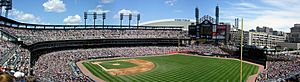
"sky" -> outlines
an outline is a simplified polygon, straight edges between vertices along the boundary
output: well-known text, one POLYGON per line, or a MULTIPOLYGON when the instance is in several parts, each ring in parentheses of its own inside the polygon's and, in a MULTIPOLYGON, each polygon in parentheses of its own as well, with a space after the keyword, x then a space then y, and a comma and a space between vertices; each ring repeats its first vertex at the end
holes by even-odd
MULTIPOLYGON (((243 18, 245 30, 255 29, 258 26, 267 26, 279 31, 290 32, 290 28, 295 24, 300 22, 300 15, 298 15, 300 12, 298 9, 300 9, 300 0, 13 0, 13 9, 9 13, 9 18, 22 22, 28 23, 41 24, 84 24, 83 13, 86 12, 90 13, 94 12, 101 13, 106 13, 105 24, 119 24, 120 22, 119 14, 122 13, 126 14, 132 13, 133 15, 140 14, 141 16, 141 23, 149 21, 164 19, 168 19, 181 18, 194 20, 194 12, 196 6, 200 9, 200 16, 207 15, 214 17, 215 13, 215 8, 218 3, 220 10, 220 22, 224 22, 233 24, 235 18, 243 18)), ((93 24, 93 16, 88 16, 87 24, 93 24)), ((102 24, 102 20, 101 16, 98 16, 96 22, 98 24, 102 24)), ((123 24, 128 24, 128 17, 124 17, 123 24)), ((134 16, 132 22, 134 25, 136 22, 136 17, 134 16)))

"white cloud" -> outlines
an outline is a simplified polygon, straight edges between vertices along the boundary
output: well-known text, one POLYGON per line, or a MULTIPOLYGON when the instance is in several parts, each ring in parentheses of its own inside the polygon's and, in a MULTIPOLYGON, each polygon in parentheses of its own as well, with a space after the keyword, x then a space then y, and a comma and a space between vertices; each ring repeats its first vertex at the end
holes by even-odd
POLYGON ((88 12, 95 12, 100 14, 101 13, 107 13, 111 11, 102 9, 102 5, 97 5, 95 9, 91 10, 88 10, 88 12))
POLYGON ((259 8, 259 7, 251 3, 247 3, 243 2, 242 3, 232 4, 234 5, 246 8, 259 8))
POLYGON ((77 14, 73 16, 69 16, 62 21, 66 24, 79 24, 81 21, 81 17, 77 14))
POLYGON ((175 4, 176 0, 166 0, 165 3, 166 4, 170 6, 173 6, 175 4))
POLYGON ((22 11, 15 9, 11 9, 13 10, 9 11, 9 16, 12 16, 13 18, 22 22, 31 23, 41 23, 41 19, 38 17, 32 14, 28 13, 26 13, 22 11))
POLYGON ((100 0, 101 3, 110 3, 114 1, 115 0, 100 0))
POLYGON ((64 5, 63 1, 59 0, 48 0, 47 2, 43 3, 44 10, 47 12, 58 12, 56 13, 65 12, 66 11, 65 4, 64 5))
POLYGON ((232 17, 230 18, 223 18, 227 20, 232 20, 233 23, 234 17, 241 17, 245 18, 245 23, 244 21, 245 26, 245 30, 255 29, 256 26, 265 26, 274 28, 276 30, 288 32, 290 32, 290 28, 296 23, 300 23, 300 16, 298 15, 300 12, 298 9, 300 8, 300 5, 296 4, 299 3, 300 3, 300 0, 263 0, 259 1, 256 1, 262 3, 260 4, 265 6, 256 5, 253 3, 246 2, 238 3, 234 3, 230 6, 232 6, 232 8, 224 9, 221 13, 221 15, 228 17, 232 17))
POLYGON ((128 14, 136 15, 140 13, 141 12, 139 12, 135 10, 121 9, 123 10, 117 11, 119 12, 115 15, 114 16, 113 18, 119 18, 120 14, 123 13, 123 15, 130 15, 128 14))

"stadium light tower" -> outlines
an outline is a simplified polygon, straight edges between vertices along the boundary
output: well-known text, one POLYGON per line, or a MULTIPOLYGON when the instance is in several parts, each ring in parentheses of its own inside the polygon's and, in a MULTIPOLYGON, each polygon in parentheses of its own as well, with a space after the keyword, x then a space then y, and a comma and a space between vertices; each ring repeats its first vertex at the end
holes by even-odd
POLYGON ((94 29, 95 27, 95 21, 97 18, 97 13, 95 11, 93 14, 94 24, 94 29))
POLYGON ((5 12, 5 17, 8 17, 8 10, 11 10, 12 9, 11 2, 7 4, 11 5, 9 7, 8 5, 5 9, 6 13, 5 12))
POLYGON ((123 13, 120 13, 120 26, 122 29, 122 25, 123 15, 124 17, 123 13))
POLYGON ((124 16, 128 16, 128 18, 129 22, 128 20, 129 25, 128 25, 130 29, 132 17, 137 17, 137 26, 138 26, 140 18, 140 14, 131 14, 133 13, 125 14, 125 15, 122 13, 120 13, 120 24, 122 28, 122 21, 124 16))
POLYGON ((104 21, 106 18, 106 13, 102 13, 102 26, 104 29, 104 21))
POLYGON ((6 11, 5 16, 6 18, 8 15, 8 10, 11 10, 12 8, 12 0, 0 0, 0 8, 1 12, 0 15, 2 15, 2 8, 5 7, 5 13, 6 11))
POLYGON ((85 29, 86 28, 86 24, 87 16, 87 12, 84 12, 84 19, 85 23, 84 21, 85 25, 85 29))
POLYGON ((106 13, 98 14, 96 13, 98 12, 94 12, 91 14, 86 13, 88 12, 84 12, 85 28, 86 28, 86 20, 88 15, 93 15, 94 24, 94 28, 96 28, 96 23, 97 15, 102 15, 102 21, 103 19, 102 26, 104 29, 104 22, 105 24, 104 20, 106 19, 106 13))
POLYGON ((137 14, 137 28, 139 26, 140 16, 140 14, 137 14))
POLYGON ((130 25, 132 18, 132 14, 130 12, 129 17, 129 27, 130 29, 130 25))

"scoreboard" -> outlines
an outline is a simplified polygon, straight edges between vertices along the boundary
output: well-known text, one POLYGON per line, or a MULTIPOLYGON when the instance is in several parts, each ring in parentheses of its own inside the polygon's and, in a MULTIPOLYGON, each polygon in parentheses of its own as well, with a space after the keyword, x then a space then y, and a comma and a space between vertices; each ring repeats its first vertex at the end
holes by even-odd
POLYGON ((213 21, 209 20, 210 18, 207 19, 207 20, 203 20, 203 18, 199 24, 193 24, 189 25, 188 32, 190 38, 193 39, 197 39, 197 40, 201 39, 205 39, 207 41, 214 41, 227 43, 229 39, 228 36, 229 38, 230 28, 230 24, 221 23, 218 25, 214 24, 213 21))
POLYGON ((210 21, 206 20, 201 23, 200 23, 199 27, 200 26, 199 30, 200 28, 199 37, 201 38, 212 39, 212 35, 213 31, 212 33, 213 27, 212 29, 213 25, 210 21))
POLYGON ((213 32, 213 27, 215 27, 215 24, 214 24, 208 20, 204 20, 202 23, 198 24, 194 25, 196 24, 189 25, 188 32, 188 33, 191 38, 204 39, 211 39, 213 38, 213 34, 215 34, 215 32, 213 32))

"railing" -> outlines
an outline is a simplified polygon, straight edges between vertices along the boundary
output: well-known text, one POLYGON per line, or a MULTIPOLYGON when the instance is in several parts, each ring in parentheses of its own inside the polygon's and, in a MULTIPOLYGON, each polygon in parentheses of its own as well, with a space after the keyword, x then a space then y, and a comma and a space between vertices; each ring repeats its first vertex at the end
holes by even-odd
MULTIPOLYGON (((1 40, 10 41, 17 41, 17 37, 13 35, 10 34, 1 28, 0 29, 0 38, 1 40)), ((14 51, 19 47, 17 46, 4 52, 3 57, 0 62, 0 65, 2 65, 9 59, 11 59, 9 58, 13 55, 13 51, 14 51)))
POLYGON ((18 37, 14 35, 13 35, 6 31, 1 28, 0 29, 0 39, 8 41, 17 41, 18 39, 18 37))
POLYGON ((1 61, 0 60, 0 65, 5 66, 5 64, 7 61, 8 60, 12 58, 13 57, 16 50, 16 49, 20 47, 21 46, 17 46, 7 51, 3 54, 3 57, 1 61))
POLYGON ((184 28, 181 26, 137 26, 121 25, 49 25, 35 24, 31 24, 18 22, 14 20, 10 19, 9 19, 5 17, 0 16, 0 25, 5 26, 16 28, 27 29, 147 29, 145 30, 150 29, 160 29, 164 30, 162 29, 173 30, 171 29, 177 30, 181 30, 184 28))

